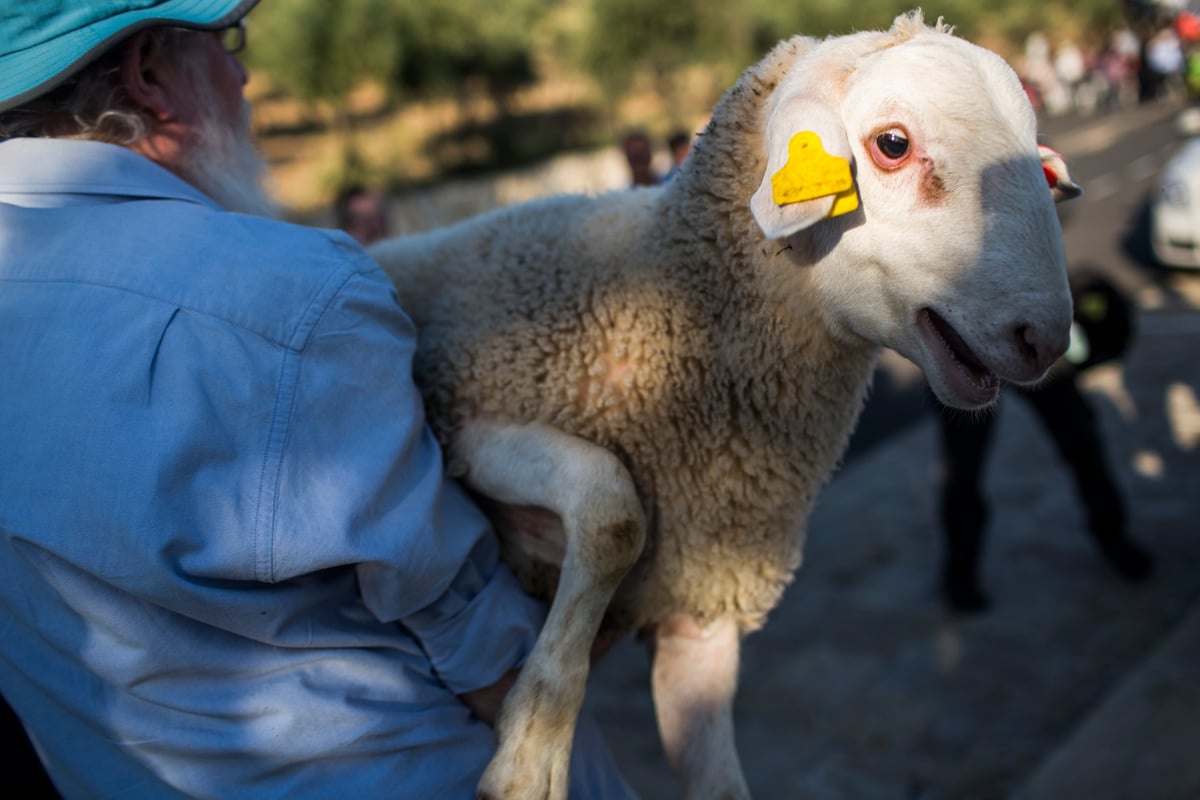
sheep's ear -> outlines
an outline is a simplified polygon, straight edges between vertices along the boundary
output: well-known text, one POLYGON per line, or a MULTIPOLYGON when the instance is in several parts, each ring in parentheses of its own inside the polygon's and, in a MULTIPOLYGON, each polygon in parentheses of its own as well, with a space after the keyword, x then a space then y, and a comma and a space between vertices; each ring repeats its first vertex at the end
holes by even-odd
POLYGON ((753 216, 766 236, 772 239, 782 238, 809 227, 821 220, 858 209, 858 199, 851 168, 851 150, 841 121, 826 105, 812 98, 796 98, 778 107, 769 119, 766 132, 767 164, 760 186, 751 199, 750 205, 753 216))
POLYGON ((1078 197, 1083 193, 1082 187, 1071 180, 1065 161, 1059 153, 1052 149, 1043 145, 1039 145, 1039 151, 1045 176, 1055 202, 1060 202, 1078 197))

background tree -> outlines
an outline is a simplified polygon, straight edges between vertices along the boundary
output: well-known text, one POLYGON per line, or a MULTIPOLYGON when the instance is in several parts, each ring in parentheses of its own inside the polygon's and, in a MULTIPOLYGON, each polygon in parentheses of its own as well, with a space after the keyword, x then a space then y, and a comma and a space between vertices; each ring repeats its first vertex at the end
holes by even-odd
MULTIPOLYGON (((539 160, 559 150, 613 142, 623 128, 642 127, 657 135, 698 124, 724 89, 777 42, 801 32, 816 37, 887 27, 895 16, 918 4, 908 0, 795 0, 335 0, 273 0, 259 5, 250 17, 251 33, 247 55, 256 74, 264 75, 277 93, 302 105, 314 130, 329 124, 340 138, 341 171, 361 174, 393 173, 393 181, 403 183, 400 164, 419 161, 422 178, 454 171, 500 169, 539 160), (448 99, 456 103, 446 122, 419 126, 421 143, 394 157, 374 139, 360 152, 355 142, 369 143, 361 131, 378 131, 387 115, 400 106, 448 99), (350 95, 366 81, 380 88, 384 103, 356 119, 349 111, 350 95), (523 90, 532 85, 554 89, 540 94, 540 106, 523 90), (547 95, 564 98, 555 109, 544 105, 547 95)), ((1053 47, 1067 39, 1102 47, 1112 26, 1128 19, 1163 19, 1150 0, 941 0, 926 13, 944 15, 960 35, 998 51, 1019 67, 1025 41, 1031 32, 1044 31, 1053 47)))
POLYGON ((402 56, 402 41, 389 33, 398 21, 396 0, 280 0, 258 5, 250 18, 252 28, 247 56, 253 68, 267 74, 277 86, 309 106, 324 102, 341 107, 349 94, 361 81, 394 74, 402 56))
POLYGON ((401 42, 402 56, 391 74, 394 87, 422 96, 433 94, 461 95, 465 87, 482 88, 501 101, 516 89, 534 80, 532 45, 535 30, 548 5, 544 0, 504 0, 498 3, 479 0, 393 0, 395 22, 387 33, 401 42))
POLYGON ((753 46, 751 19, 740 5, 721 0, 590 0, 588 32, 580 47, 580 66, 601 88, 610 102, 631 89, 639 76, 647 76, 656 91, 676 114, 687 102, 673 78, 689 65, 703 63, 711 67, 725 67, 728 72, 749 62, 753 46))

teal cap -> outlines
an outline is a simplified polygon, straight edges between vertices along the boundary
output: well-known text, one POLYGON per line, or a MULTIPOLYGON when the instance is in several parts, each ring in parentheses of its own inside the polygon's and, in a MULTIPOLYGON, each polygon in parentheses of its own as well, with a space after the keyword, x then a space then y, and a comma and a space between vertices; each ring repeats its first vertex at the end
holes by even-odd
POLYGON ((117 42, 141 29, 163 25, 215 30, 233 25, 256 4, 259 0, 0 0, 0 111, 20 105, 54 88, 117 42))

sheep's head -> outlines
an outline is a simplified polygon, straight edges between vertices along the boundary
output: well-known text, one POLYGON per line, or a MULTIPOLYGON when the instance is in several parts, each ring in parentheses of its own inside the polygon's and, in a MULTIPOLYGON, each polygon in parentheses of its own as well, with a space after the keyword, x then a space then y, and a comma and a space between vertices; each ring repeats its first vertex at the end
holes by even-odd
POLYGON ((1000 379, 1026 384, 1039 380, 1067 348, 1072 310, 1055 200, 1079 193, 1056 154, 1038 146, 1035 115, 1016 75, 999 56, 956 37, 942 26, 925 27, 918 13, 901 17, 889 33, 860 34, 817 42, 800 56, 774 92, 766 126, 768 165, 750 208, 767 238, 792 240, 794 257, 810 264, 824 315, 832 325, 896 350, 921 366, 939 399, 958 408, 979 408, 995 400, 1000 379))

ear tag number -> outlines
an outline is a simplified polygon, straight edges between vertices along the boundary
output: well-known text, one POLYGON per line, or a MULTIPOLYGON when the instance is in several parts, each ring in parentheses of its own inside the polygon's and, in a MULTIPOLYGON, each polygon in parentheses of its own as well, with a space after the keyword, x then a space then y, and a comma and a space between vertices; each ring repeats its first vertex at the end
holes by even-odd
POLYGON ((776 204, 781 206, 829 196, 834 196, 834 204, 828 216, 833 217, 856 210, 860 206, 848 160, 828 153, 824 149, 817 134, 810 131, 803 131, 795 134, 789 142, 787 162, 772 176, 772 195, 776 204))

